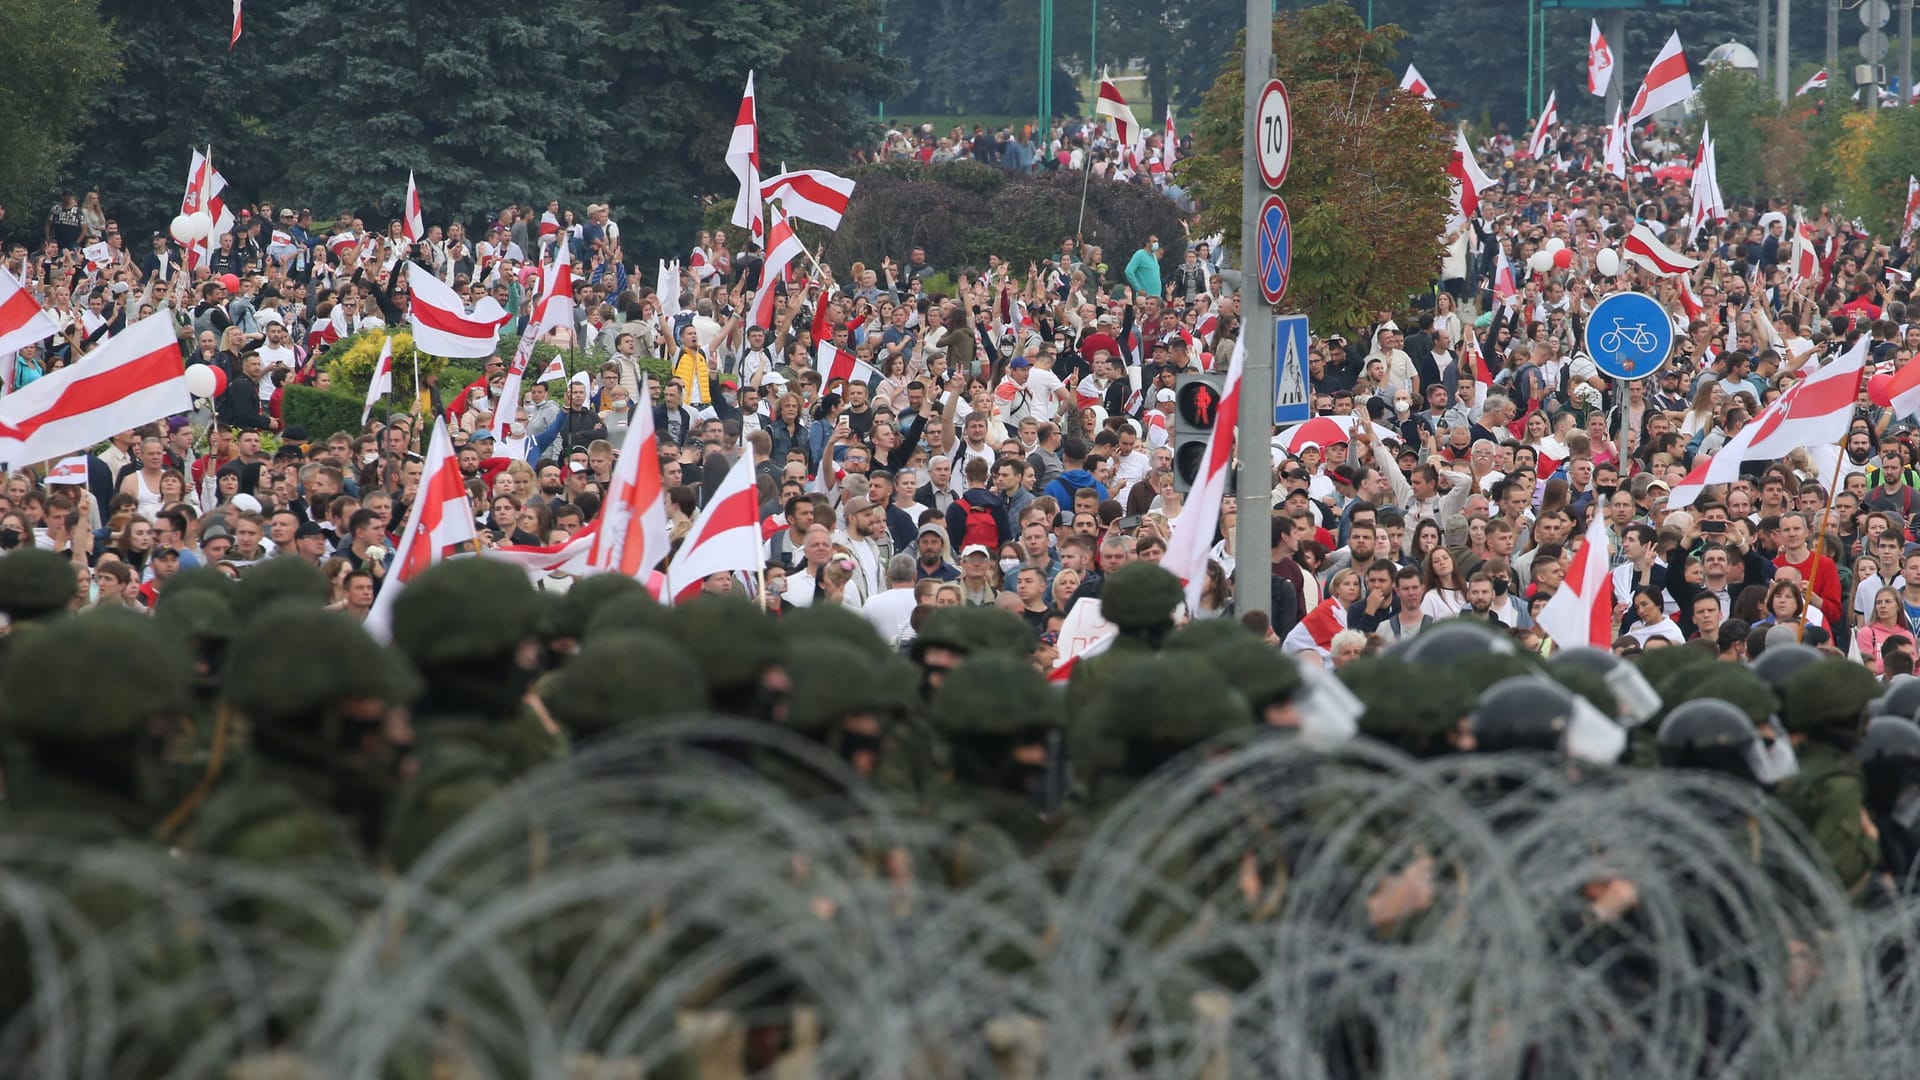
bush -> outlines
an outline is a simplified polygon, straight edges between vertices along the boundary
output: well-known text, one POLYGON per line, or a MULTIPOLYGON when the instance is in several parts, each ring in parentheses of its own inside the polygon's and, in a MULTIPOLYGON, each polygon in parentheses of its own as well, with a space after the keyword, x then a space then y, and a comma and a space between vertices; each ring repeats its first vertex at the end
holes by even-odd
POLYGON ((1150 233, 1166 238, 1181 236, 1178 209, 1170 200, 1146 184, 1095 183, 1088 187, 1081 172, 1010 174, 982 163, 960 162, 929 167, 911 163, 892 162, 855 168, 849 174, 860 186, 839 231, 830 239, 827 258, 838 268, 859 260, 871 266, 887 255, 902 263, 913 247, 925 248, 929 264, 942 271, 985 270, 990 256, 999 256, 1021 273, 1028 262, 1041 262, 1056 253, 1062 239, 1078 232, 1088 242, 1102 246, 1108 264, 1119 265, 1150 233), (1085 222, 1081 227, 1080 208, 1084 189, 1086 199, 1085 222))
MULTIPOLYGON (((355 433, 362 431, 361 416, 364 405, 364 391, 358 396, 301 385, 290 385, 285 388, 282 404, 283 419, 286 426, 303 426, 310 439, 322 440, 336 431, 355 433)), ((376 405, 375 416, 384 416, 383 408, 376 405)), ((403 397, 396 404, 403 410, 406 401, 403 397)))
MULTIPOLYGON (((361 402, 371 381, 375 365, 382 351, 384 335, 382 331, 366 331, 341 339, 327 351, 328 370, 335 387, 362 395, 361 402)), ((448 358, 430 356, 416 352, 410 331, 403 330, 391 335, 393 355, 393 388, 396 393, 409 393, 416 380, 415 365, 419 365, 418 378, 422 381, 447 369, 451 362, 448 358)))

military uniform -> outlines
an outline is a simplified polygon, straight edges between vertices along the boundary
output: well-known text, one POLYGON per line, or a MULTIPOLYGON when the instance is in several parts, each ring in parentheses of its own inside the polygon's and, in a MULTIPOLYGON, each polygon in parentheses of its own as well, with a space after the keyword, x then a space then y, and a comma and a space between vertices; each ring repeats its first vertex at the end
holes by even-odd
POLYGON ((1780 786, 1780 798, 1807 829, 1832 864, 1843 887, 1858 897, 1880 860, 1879 842, 1869 832, 1864 809, 1866 793, 1864 773, 1853 752, 1865 727, 1864 709, 1879 694, 1879 683, 1864 667, 1840 658, 1824 658, 1799 670, 1787 683, 1784 703, 1786 723, 1798 748, 1799 773, 1780 786))

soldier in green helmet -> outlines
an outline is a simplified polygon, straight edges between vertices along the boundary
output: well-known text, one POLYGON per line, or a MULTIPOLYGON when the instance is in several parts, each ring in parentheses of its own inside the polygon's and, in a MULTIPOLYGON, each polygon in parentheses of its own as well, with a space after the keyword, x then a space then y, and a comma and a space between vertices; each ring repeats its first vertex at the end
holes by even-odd
POLYGON ((317 609, 327 604, 330 597, 330 586, 324 574, 314 565, 298 558, 271 558, 248 566, 232 589, 231 606, 237 619, 244 623, 260 610, 275 602, 298 601, 317 609))
POLYGON ((541 694, 552 716, 574 740, 587 740, 630 725, 707 712, 712 707, 704 681, 690 676, 696 665, 685 649, 661 633, 643 630, 621 630, 595 634, 572 658, 565 667, 543 682, 541 694))
POLYGON ((208 802, 195 824, 196 846, 219 855, 267 864, 333 864, 371 867, 383 847, 386 822, 411 749, 411 730, 393 710, 412 696, 413 680, 399 656, 380 647, 353 618, 291 599, 267 606, 247 623, 236 644, 225 698, 250 728, 250 745, 231 780, 208 802))
POLYGON ((1865 812, 1865 776, 1854 752, 1865 729, 1867 706, 1881 693, 1881 685, 1865 667, 1838 657, 1826 657, 1804 667, 1785 684, 1784 715, 1799 760, 1799 771, 1778 789, 1782 801, 1809 830, 1834 867, 1844 888, 1858 896, 1880 861, 1878 834, 1865 812))
POLYGON ((0 560, 0 614, 7 617, 8 634, 0 639, 0 670, 6 664, 13 637, 24 629, 69 614, 81 590, 74 561, 50 551, 29 547, 16 550, 0 560))
POLYGON ((185 728, 163 753, 177 792, 175 806, 159 829, 162 839, 171 837, 203 802, 220 774, 244 741, 244 733, 236 728, 220 700, 234 624, 226 585, 219 590, 194 587, 180 592, 170 587, 161 593, 154 612, 154 624, 170 637, 186 646, 192 666, 193 706, 185 728))
POLYGON ((939 801, 948 818, 957 818, 959 840, 947 876, 957 885, 991 874, 1003 860, 1035 855, 1057 831, 1068 793, 1060 695, 1031 665, 1009 656, 989 654, 970 658, 949 675, 929 706, 929 722, 949 747, 951 782, 939 801), (986 838, 1002 836, 1011 841, 1012 848, 994 851, 1000 841, 986 838))
POLYGON ((540 669, 540 601, 524 572, 509 564, 478 558, 460 558, 433 565, 409 581, 393 605, 393 643, 412 664, 425 686, 414 707, 417 771, 401 788, 387 839, 394 865, 405 868, 439 835, 514 779, 564 753, 563 739, 528 708, 527 694, 540 669))
MULTIPOLYGON (((1136 652, 1101 678, 1098 692, 1077 716, 1070 717, 1070 746, 1076 770, 1082 770, 1093 814, 1103 814, 1121 800, 1134 785, 1172 760, 1219 735, 1248 728, 1253 713, 1246 700, 1202 657, 1185 652, 1156 656, 1136 652)), ((1111 588, 1120 577, 1116 572, 1104 588, 1111 588)))
POLYGON ((705 678, 716 711, 732 716, 770 721, 776 718, 792 685, 782 657, 784 638, 780 623, 743 600, 714 596, 701 596, 672 610, 665 629, 693 655, 697 673, 705 678))
MULTIPOLYGON (((784 726, 822 743, 839 757, 863 780, 876 786, 883 775, 899 775, 899 769, 883 770, 882 761, 895 750, 889 738, 908 703, 912 685, 885 667, 886 658, 834 637, 821 636, 795 641, 785 658, 793 684, 787 699, 784 726)), ((878 636, 870 634, 874 645, 879 645, 878 636)))
POLYGON ((1100 597, 1101 615, 1118 628, 1118 635, 1106 652, 1087 658, 1076 665, 1067 688, 1066 705, 1068 716, 1076 720, 1094 698, 1100 694, 1114 674, 1161 650, 1175 630, 1175 612, 1184 600, 1184 591, 1177 577, 1152 562, 1134 562, 1121 567, 1105 578, 1100 597))

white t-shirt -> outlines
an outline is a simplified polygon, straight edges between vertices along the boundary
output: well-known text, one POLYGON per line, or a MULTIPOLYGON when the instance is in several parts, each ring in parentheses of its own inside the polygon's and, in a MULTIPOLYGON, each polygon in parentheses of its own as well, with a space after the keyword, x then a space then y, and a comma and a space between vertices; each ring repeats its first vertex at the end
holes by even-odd
POLYGON ((1031 400, 1029 409, 1031 417, 1043 423, 1055 421, 1058 415, 1058 401, 1056 395, 1064 384, 1052 372, 1035 366, 1030 371, 1025 388, 1031 400))

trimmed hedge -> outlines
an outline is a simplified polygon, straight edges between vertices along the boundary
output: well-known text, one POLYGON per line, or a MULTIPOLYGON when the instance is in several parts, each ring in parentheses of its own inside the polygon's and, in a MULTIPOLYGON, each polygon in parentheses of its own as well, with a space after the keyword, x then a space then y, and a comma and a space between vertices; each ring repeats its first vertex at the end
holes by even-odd
MULTIPOLYGON (((326 391, 304 385, 290 385, 285 388, 282 403, 283 418, 287 426, 302 425, 310 439, 323 440, 338 430, 357 434, 361 429, 361 413, 364 406, 364 398, 334 391, 326 391)), ((382 409, 376 405, 375 416, 382 415, 382 409)), ((404 399, 396 403, 404 407, 404 399)))

